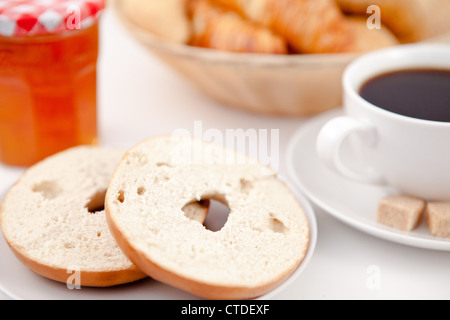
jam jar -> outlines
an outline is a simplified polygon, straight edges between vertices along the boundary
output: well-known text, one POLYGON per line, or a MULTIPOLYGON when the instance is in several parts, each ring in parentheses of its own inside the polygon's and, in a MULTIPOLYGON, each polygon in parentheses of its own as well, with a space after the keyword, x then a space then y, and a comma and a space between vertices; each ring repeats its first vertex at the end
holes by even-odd
POLYGON ((97 64, 99 48, 99 18, 105 6, 104 0, 77 1, 59 0, 0 0, 0 161, 7 165, 22 166, 29 166, 51 155, 74 146, 97 143, 97 64))

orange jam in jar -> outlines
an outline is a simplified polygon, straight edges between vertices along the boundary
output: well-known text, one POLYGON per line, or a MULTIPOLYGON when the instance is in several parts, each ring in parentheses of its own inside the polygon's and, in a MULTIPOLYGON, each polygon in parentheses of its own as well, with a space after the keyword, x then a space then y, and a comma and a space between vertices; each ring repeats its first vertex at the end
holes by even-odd
MULTIPOLYGON (((23 15, 24 9, 19 10, 25 19, 36 18, 34 35, 19 29, 19 20, 16 21, 16 35, 0 35, 0 161, 8 165, 29 166, 57 152, 79 145, 97 143, 97 65, 99 41, 99 32, 98 21, 88 14, 99 14, 89 6, 78 11, 62 11, 59 20, 62 26, 58 32, 50 32, 38 26, 39 18, 31 14, 23 15), (73 23, 79 23, 80 28, 70 28, 66 13, 73 13, 73 23), (81 27, 82 18, 91 18, 89 27, 81 27)), ((48 12, 47 8, 40 8, 38 16, 48 12)), ((35 0, 27 0, 25 4, 40 2, 35 0)), ((57 4, 61 4, 65 0, 52 0, 57 4)))

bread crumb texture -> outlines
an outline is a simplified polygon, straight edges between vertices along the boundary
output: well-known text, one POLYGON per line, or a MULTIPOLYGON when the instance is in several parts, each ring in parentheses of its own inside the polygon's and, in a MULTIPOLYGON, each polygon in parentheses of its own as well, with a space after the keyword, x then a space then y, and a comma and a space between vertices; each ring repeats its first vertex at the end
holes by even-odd
POLYGON ((83 146, 66 151, 45 160, 26 171, 19 181, 10 191, 2 204, 2 231, 5 238, 11 246, 28 259, 53 268, 66 269, 71 266, 77 266, 82 271, 99 272, 125 270, 130 268, 134 265, 125 257, 109 231, 103 208, 105 193, 114 170, 124 154, 123 150, 83 146))

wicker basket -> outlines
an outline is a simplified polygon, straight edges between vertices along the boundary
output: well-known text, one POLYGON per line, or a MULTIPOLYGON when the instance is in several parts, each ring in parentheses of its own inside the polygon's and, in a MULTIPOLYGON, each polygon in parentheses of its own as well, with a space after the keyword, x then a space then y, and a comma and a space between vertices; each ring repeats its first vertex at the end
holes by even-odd
MULTIPOLYGON (((176 70, 208 96, 230 107, 261 114, 283 116, 311 116, 341 106, 342 93, 341 79, 344 69, 360 54, 331 54, 279 55, 269 55, 237 54, 187 46, 166 41, 135 25, 123 12, 121 8, 121 0, 114 0, 114 6, 120 19, 132 35, 150 51, 176 70)), ((427 9, 424 13, 427 23, 417 26, 422 29, 424 40, 432 42, 450 42, 450 0, 422 0, 427 9)))

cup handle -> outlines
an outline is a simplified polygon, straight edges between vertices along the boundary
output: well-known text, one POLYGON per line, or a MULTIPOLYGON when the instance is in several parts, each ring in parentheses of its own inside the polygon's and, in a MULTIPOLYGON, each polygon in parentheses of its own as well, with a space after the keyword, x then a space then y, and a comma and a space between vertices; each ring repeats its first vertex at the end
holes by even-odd
POLYGON ((385 180, 381 174, 375 172, 361 173, 351 169, 345 165, 340 156, 340 151, 344 141, 352 134, 356 134, 361 137, 368 147, 375 147, 378 139, 376 130, 371 124, 346 116, 342 116, 330 120, 321 130, 318 136, 316 146, 319 158, 324 164, 336 172, 349 179, 359 182, 374 184, 385 185, 385 180))

